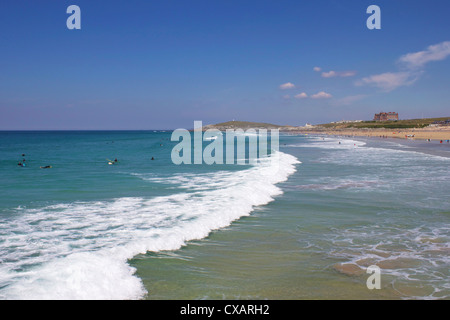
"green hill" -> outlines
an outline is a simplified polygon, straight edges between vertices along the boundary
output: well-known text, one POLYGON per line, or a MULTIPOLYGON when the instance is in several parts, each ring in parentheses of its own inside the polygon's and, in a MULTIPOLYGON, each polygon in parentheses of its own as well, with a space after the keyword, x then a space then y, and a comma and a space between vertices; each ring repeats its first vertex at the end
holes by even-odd
POLYGON ((316 126, 319 127, 332 129, 336 129, 369 128, 375 128, 382 129, 380 128, 393 129, 416 128, 423 128, 431 124, 436 121, 444 121, 450 118, 450 117, 443 117, 441 118, 412 119, 404 120, 382 121, 366 121, 354 123, 335 123, 321 124, 316 126))
POLYGON ((225 122, 212 125, 207 125, 203 127, 204 130, 211 129, 225 130, 228 129, 241 129, 246 130, 251 128, 258 129, 277 129, 287 127, 273 124, 265 123, 252 122, 240 121, 227 121, 229 122, 225 122))

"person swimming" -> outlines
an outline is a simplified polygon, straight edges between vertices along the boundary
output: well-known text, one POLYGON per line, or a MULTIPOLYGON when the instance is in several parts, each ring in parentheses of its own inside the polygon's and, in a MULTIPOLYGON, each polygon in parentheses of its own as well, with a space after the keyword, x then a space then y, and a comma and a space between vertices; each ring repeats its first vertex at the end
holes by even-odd
POLYGON ((53 167, 51 166, 42 166, 39 168, 44 169, 48 169, 53 167))
POLYGON ((114 161, 109 159, 105 159, 107 160, 109 165, 113 165, 117 163, 118 162, 117 157, 114 161))

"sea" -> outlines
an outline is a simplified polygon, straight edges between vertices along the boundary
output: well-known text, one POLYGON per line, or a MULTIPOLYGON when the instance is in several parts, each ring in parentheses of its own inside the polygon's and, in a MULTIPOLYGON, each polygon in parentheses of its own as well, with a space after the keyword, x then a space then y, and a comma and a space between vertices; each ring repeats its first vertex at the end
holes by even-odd
POLYGON ((266 158, 252 164, 174 164, 171 155, 178 142, 171 140, 171 131, 2 131, 0 138, 0 300, 57 299, 67 300, 90 299, 113 300, 254 299, 295 300, 322 299, 450 299, 450 148, 446 143, 292 134, 279 134, 279 150, 271 150, 266 158), (379 269, 380 288, 368 288, 372 265, 379 269))

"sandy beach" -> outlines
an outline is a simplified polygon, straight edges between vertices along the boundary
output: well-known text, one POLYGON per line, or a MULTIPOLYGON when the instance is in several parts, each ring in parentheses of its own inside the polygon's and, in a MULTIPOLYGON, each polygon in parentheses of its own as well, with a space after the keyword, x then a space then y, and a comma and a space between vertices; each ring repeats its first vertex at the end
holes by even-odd
POLYGON ((300 131, 303 133, 312 134, 323 134, 337 136, 335 135, 343 136, 366 137, 377 137, 396 138, 403 139, 426 140, 430 139, 434 141, 441 140, 445 143, 450 139, 450 127, 432 127, 434 128, 412 129, 366 129, 362 128, 356 129, 351 129, 311 130, 300 131))

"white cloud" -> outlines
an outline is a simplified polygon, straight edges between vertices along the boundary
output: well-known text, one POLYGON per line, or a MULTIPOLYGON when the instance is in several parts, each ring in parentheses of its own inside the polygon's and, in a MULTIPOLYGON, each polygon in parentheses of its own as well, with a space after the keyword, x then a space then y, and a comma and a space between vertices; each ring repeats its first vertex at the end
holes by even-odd
POLYGON ((342 71, 344 72, 340 72, 339 75, 341 77, 349 77, 354 76, 356 75, 356 71, 342 71))
POLYGON ((328 72, 322 72, 322 77, 326 78, 339 77, 350 77, 356 75, 356 71, 347 71, 337 72, 332 70, 328 72))
POLYGON ((325 99, 332 98, 332 95, 323 91, 319 92, 318 93, 311 96, 312 99, 325 99))
POLYGON ((303 99, 308 97, 308 95, 304 92, 301 93, 296 95, 295 94, 295 98, 299 99, 303 99))
POLYGON ((295 88, 295 85, 292 83, 288 82, 288 83, 283 84, 278 87, 283 90, 295 88))
POLYGON ((440 61, 446 59, 450 54, 450 41, 447 41, 430 46, 425 50, 413 53, 406 54, 400 57, 398 61, 403 71, 395 72, 388 72, 367 77, 354 82, 356 86, 369 85, 374 86, 382 89, 386 91, 391 91, 399 87, 411 85, 417 81, 424 72, 423 70, 426 64, 432 61, 440 61))
POLYGON ((405 86, 410 85, 417 81, 419 77, 420 73, 404 72, 398 72, 394 73, 392 72, 388 72, 382 74, 374 75, 364 78, 354 83, 358 86, 367 85, 371 85, 382 89, 386 91, 391 91, 401 86, 405 86))
POLYGON ((335 77, 336 76, 336 72, 334 71, 330 71, 328 72, 324 72, 322 73, 322 77, 327 78, 335 77))
POLYGON ((315 67, 312 69, 316 72, 320 72, 322 69, 319 67, 315 67))
POLYGON ((399 62, 405 64, 407 68, 413 69, 422 67, 429 62, 434 61, 438 61, 446 59, 450 54, 450 41, 447 41, 434 45, 429 46, 426 50, 413 53, 409 53, 400 57, 399 62))

